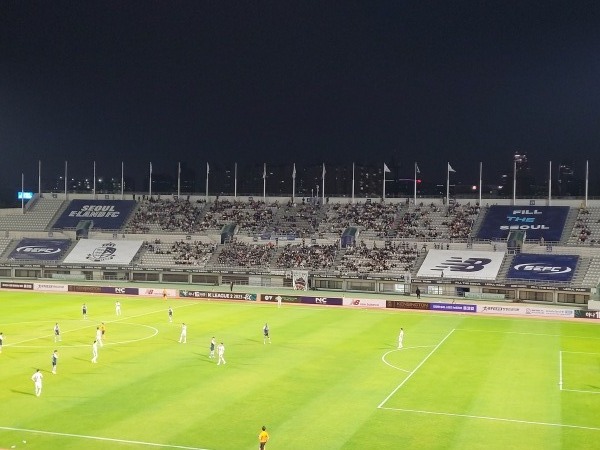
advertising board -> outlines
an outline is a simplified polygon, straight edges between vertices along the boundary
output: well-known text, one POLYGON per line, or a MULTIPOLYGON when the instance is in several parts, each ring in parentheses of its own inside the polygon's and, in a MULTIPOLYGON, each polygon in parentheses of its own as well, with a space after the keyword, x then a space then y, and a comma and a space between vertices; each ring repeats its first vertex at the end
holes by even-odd
POLYGON ((482 224, 477 235, 477 239, 490 240, 506 239, 510 231, 525 231, 527 240, 539 240, 543 238, 547 241, 560 241, 569 210, 568 206, 536 206, 526 207, 499 205, 492 205, 487 211, 482 224))
POLYGON ((538 281, 549 281, 566 282, 571 281, 580 256, 574 255, 542 254, 535 254, 519 253, 513 259, 507 274, 507 278, 512 279, 522 279, 538 281))
POLYGON ((69 239, 45 239, 23 238, 12 251, 7 259, 10 261, 21 261, 25 260, 32 261, 54 261, 61 260, 65 255, 71 243, 69 239))
POLYGON ((417 274, 418 277, 430 277, 460 279, 465 278, 489 280, 495 280, 503 260, 504 256, 504 252, 483 251, 469 250, 442 250, 434 249, 428 251, 427 255, 420 267, 417 274))
POLYGON ((76 228, 79 222, 83 220, 92 220, 94 228, 99 229, 116 230, 120 229, 133 209, 136 202, 132 200, 84 200, 79 199, 71 201, 66 209, 56 221, 52 228, 76 228))
POLYGON ((125 240, 116 240, 112 241, 89 239, 83 239, 78 241, 76 245, 63 261, 66 264, 82 264, 86 265, 91 263, 101 265, 126 265, 130 263, 142 245, 143 241, 125 240))

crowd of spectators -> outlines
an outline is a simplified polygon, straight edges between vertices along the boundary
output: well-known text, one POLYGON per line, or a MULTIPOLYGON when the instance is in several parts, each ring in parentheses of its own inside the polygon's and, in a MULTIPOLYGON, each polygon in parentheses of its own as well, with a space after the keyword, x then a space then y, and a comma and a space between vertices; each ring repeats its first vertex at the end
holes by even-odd
POLYGON ((579 212, 576 221, 573 232, 573 236, 577 236, 577 244, 585 244, 590 238, 592 234, 592 231, 589 223, 590 219, 590 210, 583 208, 579 212))
POLYGON ((272 225, 272 231, 277 235, 293 235, 296 237, 303 238, 311 236, 316 232, 320 218, 321 209, 317 206, 310 203, 294 204, 290 201, 285 207, 280 208, 279 213, 274 217, 274 221, 272 225))
POLYGON ((317 244, 312 245, 308 245, 304 244, 287 244, 283 247, 281 252, 276 261, 276 267, 281 268, 301 268, 324 269, 328 269, 332 267, 334 263, 338 249, 338 244, 321 245, 317 244))
POLYGON ((329 205, 327 212, 326 220, 322 223, 320 230, 324 232, 340 234, 345 229, 350 226, 355 226, 380 233, 384 233, 393 225, 398 209, 398 204, 387 204, 380 202, 362 202, 350 204, 337 204, 329 205))
POLYGON ((469 203, 463 206, 456 203, 450 207, 448 211, 449 220, 442 222, 443 225, 447 226, 448 232, 448 238, 453 239, 466 239, 469 237, 473 227, 473 224, 480 211, 479 205, 472 205, 469 203))
POLYGON ((132 233, 148 233, 158 228, 159 231, 188 233, 200 232, 208 228, 202 219, 204 212, 205 202, 192 203, 186 200, 166 200, 158 198, 151 198, 141 201, 134 215, 126 227, 127 232, 132 233))
POLYGON ((199 241, 178 241, 168 244, 163 244, 160 240, 156 240, 147 244, 148 251, 155 254, 162 254, 171 255, 176 265, 205 265, 208 261, 216 249, 216 244, 206 244, 199 241))
POLYGON ((218 264, 230 267, 269 267, 270 263, 276 252, 276 248, 272 243, 264 244, 248 244, 240 242, 234 242, 224 245, 218 255, 218 264))
POLYGON ((374 242, 372 247, 368 247, 363 240, 358 245, 346 248, 341 260, 340 269, 345 272, 354 272, 363 273, 367 272, 380 273, 396 269, 407 272, 412 270, 414 263, 419 255, 419 251, 416 245, 404 242, 399 243, 395 243, 387 241, 383 246, 378 246, 374 242))
POLYGON ((218 198, 209 206, 204 218, 209 228, 218 228, 230 223, 236 223, 239 227, 240 232, 251 234, 259 234, 270 227, 273 221, 274 213, 279 207, 278 201, 267 205, 264 201, 238 201, 222 200, 218 198))

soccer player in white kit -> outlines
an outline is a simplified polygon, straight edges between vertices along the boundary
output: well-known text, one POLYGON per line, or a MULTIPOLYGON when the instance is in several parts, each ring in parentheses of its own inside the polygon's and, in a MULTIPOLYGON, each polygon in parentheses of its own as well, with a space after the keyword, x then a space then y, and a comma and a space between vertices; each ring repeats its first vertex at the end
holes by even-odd
POLYGON ((98 352, 98 348, 97 341, 95 340, 92 345, 92 354, 93 356, 91 362, 93 363, 97 363, 98 352))
POLYGON ((115 308, 116 315, 119 316, 121 315, 121 305, 119 301, 116 301, 115 308))
POLYGON ((185 323, 182 323, 181 334, 180 333, 179 343, 186 343, 187 339, 187 327, 185 323))
POLYGON ((39 397, 41 395, 42 389, 42 383, 43 375, 38 368, 36 371, 32 376, 31 378, 34 383, 35 389, 35 395, 39 397))
POLYGON ((223 342, 222 342, 218 345, 217 349, 218 357, 218 361, 217 365, 220 365, 221 363, 226 364, 224 357, 225 348, 223 342))
POLYGON ((404 334, 403 328, 401 328, 400 331, 398 338, 398 349, 399 349, 403 348, 403 344, 404 334))
POLYGON ((101 327, 97 327, 96 334, 96 341, 99 346, 99 347, 103 347, 102 336, 102 332, 100 328, 101 327))

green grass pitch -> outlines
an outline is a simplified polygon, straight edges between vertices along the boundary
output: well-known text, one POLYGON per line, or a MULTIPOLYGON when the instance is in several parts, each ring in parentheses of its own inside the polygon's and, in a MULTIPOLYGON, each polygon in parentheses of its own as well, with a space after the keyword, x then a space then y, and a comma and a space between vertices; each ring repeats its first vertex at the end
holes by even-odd
POLYGON ((326 307, 233 302, 148 299, 121 296, 122 316, 115 316, 115 296, 0 292, 0 330, 5 336, 0 362, 0 449, 175 449, 248 450, 258 448, 258 433, 263 424, 271 434, 268 450, 441 449, 598 449, 600 439, 600 334, 595 323, 326 307), (91 364, 91 345, 100 322, 107 324, 106 345, 100 349, 98 363, 91 364), (225 343, 227 364, 219 366, 207 356, 211 336, 225 343), (31 377, 36 368, 43 370, 43 394, 36 398, 31 377), (51 374, 51 353, 56 348, 59 352, 58 374, 51 374), (273 343, 263 344, 262 327, 268 321, 273 343), (182 321, 188 324, 187 344, 178 343, 182 321), (56 321, 61 325, 62 341, 55 343, 52 329, 56 321), (399 327, 405 330, 404 349, 396 350, 399 327), (174 307, 174 323, 168 323, 167 306, 174 307), (81 317, 81 304, 88 305, 88 320, 81 317))

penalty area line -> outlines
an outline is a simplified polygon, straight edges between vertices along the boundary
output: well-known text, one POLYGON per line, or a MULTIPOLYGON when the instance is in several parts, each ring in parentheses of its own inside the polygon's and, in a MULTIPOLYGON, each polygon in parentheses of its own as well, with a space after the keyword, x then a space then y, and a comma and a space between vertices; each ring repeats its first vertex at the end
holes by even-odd
POLYGON ((417 366, 414 370, 410 372, 406 378, 378 405, 378 408, 382 408, 385 403, 410 379, 416 372, 433 354, 452 334, 456 329, 452 329, 431 351, 417 366))
POLYGON ((564 424, 547 422, 533 421, 485 416, 442 412, 419 410, 398 408, 386 407, 380 407, 379 409, 420 414, 435 415, 466 418, 513 423, 531 425, 535 425, 555 427, 563 428, 578 429, 596 431, 600 431, 600 427, 596 427, 577 425, 564 424))
POLYGON ((179 445, 174 445, 154 443, 134 440, 110 438, 104 437, 57 432, 38 430, 20 428, 0 426, 0 430, 21 432, 35 434, 40 434, 54 436, 69 437, 92 440, 128 444, 143 445, 151 447, 166 448, 189 450, 211 450, 204 448, 194 447, 179 445))

